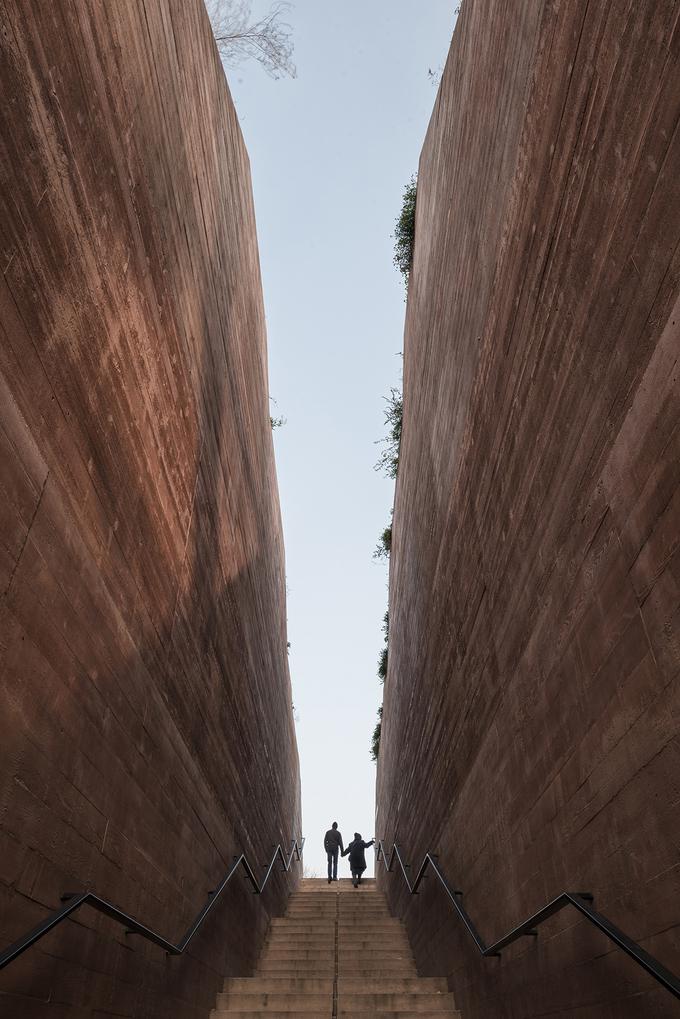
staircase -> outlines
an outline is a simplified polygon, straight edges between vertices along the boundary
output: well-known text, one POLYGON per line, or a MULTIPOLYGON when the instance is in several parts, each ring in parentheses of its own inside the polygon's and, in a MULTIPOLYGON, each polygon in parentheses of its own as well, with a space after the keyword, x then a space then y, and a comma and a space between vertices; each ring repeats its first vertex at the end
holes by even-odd
POLYGON ((216 1019, 254 1019, 258 1016, 281 1019, 299 1015, 306 1019, 365 1019, 378 1014, 383 1019, 443 1019, 447 1016, 459 1016, 443 978, 418 978, 403 924, 390 916, 384 897, 369 879, 356 890, 348 879, 329 884, 324 880, 302 880, 300 890, 291 897, 287 916, 274 920, 254 977, 228 979, 213 1014, 216 1019))

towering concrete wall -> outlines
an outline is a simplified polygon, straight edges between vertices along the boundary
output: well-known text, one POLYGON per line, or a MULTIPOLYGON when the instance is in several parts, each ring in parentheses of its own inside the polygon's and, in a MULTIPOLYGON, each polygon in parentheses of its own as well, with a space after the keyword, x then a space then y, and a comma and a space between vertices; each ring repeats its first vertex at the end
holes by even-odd
MULTIPOLYGON (((495 940, 564 889, 593 891, 597 906, 670 967, 680 971, 680 742, 680 132, 680 8, 676 2, 562 2, 465 0, 420 162, 414 267, 409 292, 405 344, 403 437, 396 494, 390 585, 390 651, 378 776, 378 834, 399 841, 414 864, 431 848, 454 883, 487 941, 495 940)), ((497 960, 482 961, 432 881, 417 899, 407 899, 396 876, 380 878, 395 911, 406 917, 422 973, 447 973, 466 1019, 546 1016, 631 1019, 675 1015, 676 1002, 574 914, 562 914, 497 960)))
MULTIPOLYGON (((286 651, 284 561, 268 406, 264 315, 247 156, 201 0, 123 0, 113 3, 5 1, 2 5, 0 39, 0 572, 0 943, 3 947, 41 919, 64 891, 91 888, 170 938, 178 938, 242 848, 258 866, 271 855, 272 844, 299 834, 299 780, 286 651)), ((291 880, 277 876, 259 900, 239 878, 186 957, 171 959, 97 914, 83 911, 0 975, 0 1014, 15 1019, 98 1016, 207 1017, 225 973, 249 973, 271 913, 281 911, 291 880)))

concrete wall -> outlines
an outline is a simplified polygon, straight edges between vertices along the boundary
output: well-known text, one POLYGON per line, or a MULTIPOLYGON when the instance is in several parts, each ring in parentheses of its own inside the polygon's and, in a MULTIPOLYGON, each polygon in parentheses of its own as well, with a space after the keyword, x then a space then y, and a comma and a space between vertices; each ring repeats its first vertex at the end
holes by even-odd
MULTIPOLYGON (((35 4, 6 0, 0 18, 0 645, 0 943, 3 947, 41 919, 64 891, 92 888, 170 938, 179 938, 237 852, 245 849, 257 867, 271 856, 272 844, 299 834, 299 779, 286 651, 284 560, 269 416, 264 319, 248 159, 201 0, 123 0, 113 3, 60 0, 35 4)), ((14 1019, 105 1016, 204 1018, 226 973, 250 973, 270 914, 281 911, 292 880, 277 876, 260 900, 239 877, 185 958, 172 959, 91 911, 83 911, 0 975, 0 1014, 14 1019)))
MULTIPOLYGON (((390 584, 390 651, 378 776, 378 834, 400 843, 414 866, 432 849, 488 941, 495 940, 562 890, 591 890, 599 908, 671 968, 680 971, 680 261, 680 8, 676 2, 562 2, 465 0, 420 162, 414 267, 409 292, 405 341, 403 437, 396 493, 390 584)), ((408 900, 396 875, 380 878, 395 912, 406 917, 421 973, 447 973, 465 1019, 547 1016, 619 1019, 676 1015, 677 1003, 573 913, 561 915, 495 960, 482 961, 431 880, 422 895, 408 900)))

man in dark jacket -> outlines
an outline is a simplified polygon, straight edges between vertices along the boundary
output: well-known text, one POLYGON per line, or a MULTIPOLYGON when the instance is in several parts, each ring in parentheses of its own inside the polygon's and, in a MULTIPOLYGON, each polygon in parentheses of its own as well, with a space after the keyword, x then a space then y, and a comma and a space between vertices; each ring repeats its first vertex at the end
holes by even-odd
POLYGON ((343 852, 343 842, 341 834, 338 830, 338 826, 337 822, 333 822, 332 827, 326 833, 324 839, 324 848, 327 854, 328 866, 328 884, 332 881, 337 881, 337 873, 338 855, 339 851, 343 852))
POLYGON ((364 842, 360 833, 355 832, 353 841, 348 846, 341 854, 344 856, 349 854, 349 860, 352 877, 352 881, 355 888, 361 883, 361 877, 366 868, 365 850, 374 844, 374 838, 368 842, 364 842))

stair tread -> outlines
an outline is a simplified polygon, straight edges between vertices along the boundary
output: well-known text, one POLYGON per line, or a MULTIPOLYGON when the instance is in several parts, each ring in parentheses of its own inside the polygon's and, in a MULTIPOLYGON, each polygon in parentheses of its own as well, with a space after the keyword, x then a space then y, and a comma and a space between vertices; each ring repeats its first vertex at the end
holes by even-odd
POLYGON ((444 978, 418 976, 404 924, 390 914, 384 897, 371 880, 355 890, 349 879, 332 883, 310 878, 289 900, 286 916, 273 918, 254 976, 227 979, 212 1014, 215 1019, 256 1019, 257 1015, 275 1019, 297 1015, 307 1019, 331 1019, 335 992, 337 1019, 368 1019, 377 1015, 382 1019, 435 1019, 460 1016, 444 978))

